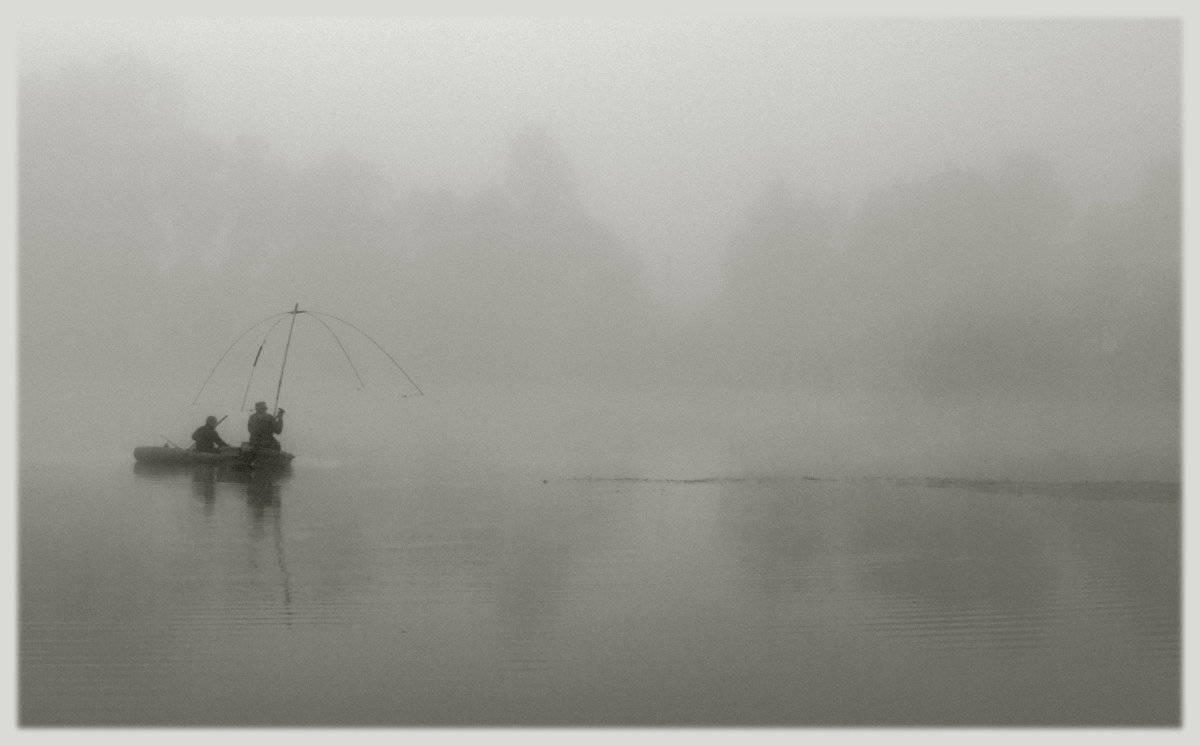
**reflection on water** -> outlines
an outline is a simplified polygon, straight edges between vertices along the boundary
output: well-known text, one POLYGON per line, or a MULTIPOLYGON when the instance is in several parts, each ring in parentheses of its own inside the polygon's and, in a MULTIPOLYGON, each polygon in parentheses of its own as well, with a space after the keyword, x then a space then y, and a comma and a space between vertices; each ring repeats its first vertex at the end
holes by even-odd
POLYGON ((26 466, 21 475, 21 721, 27 725, 87 724, 338 725, 512 724, 621 725, 1176 724, 1179 720, 1179 497, 1177 484, 1074 485, 864 480, 549 480, 457 471, 437 476, 382 464, 263 473, 208 466, 110 471, 26 466))

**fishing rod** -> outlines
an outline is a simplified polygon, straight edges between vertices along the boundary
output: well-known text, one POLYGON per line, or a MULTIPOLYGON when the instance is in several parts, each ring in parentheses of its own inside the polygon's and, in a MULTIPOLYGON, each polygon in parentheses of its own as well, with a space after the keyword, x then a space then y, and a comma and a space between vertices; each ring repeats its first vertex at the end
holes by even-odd
MULTIPOLYGON (((197 403, 205 388, 220 365, 240 340, 256 328, 276 317, 285 315, 285 313, 279 313, 267 317, 255 323, 236 338, 220 357, 204 381, 192 403, 194 405, 197 403)), ((259 354, 261 354, 262 347, 260 344, 259 354)), ((256 354, 255 365, 257 362, 258 357, 256 354)), ((276 321, 276 325, 280 322, 276 321)), ((265 336, 263 344, 266 340, 265 336)))
POLYGON ((383 352, 414 388, 420 396, 424 396, 423 391, 388 351, 374 339, 363 331, 351 323, 333 315, 320 313, 313 311, 307 312, 315 317, 322 316, 327 316, 344 324, 356 331, 376 346, 379 350, 383 352))
MULTIPOLYGON (((420 396, 424 393, 411 377, 387 350, 374 339, 357 327, 341 318, 311 310, 300 310, 297 303, 294 310, 286 313, 293 315, 292 326, 295 322, 295 314, 307 314, 323 326, 330 334, 342 352, 358 382, 360 391, 366 385, 361 376, 358 369, 341 340, 331 327, 320 317, 325 316, 340 322, 357 332, 377 347, 405 377, 420 396)), ((293 329, 289 328, 288 344, 289 346, 293 329)), ((286 366, 287 350, 285 345, 284 365, 286 366)), ((279 392, 277 388, 276 401, 276 409, 278 404, 279 392)), ((281 367, 280 382, 281 387, 283 370, 281 367)))
POLYGON ((307 312, 327 330, 338 345, 356 377, 359 383, 359 391, 366 386, 363 380, 357 369, 340 339, 326 322, 317 315, 312 312, 307 312))
POLYGON ((278 403, 285 369, 291 340, 296 318, 301 313, 307 313, 299 310, 298 301, 294 307, 293 311, 289 312, 292 316, 285 348, 275 399, 275 408, 278 412, 278 403))
POLYGON ((335 320, 349 327, 368 340, 385 355, 419 395, 424 396, 424 391, 398 362, 380 343, 358 327, 342 318, 306 309, 301 310, 296 302, 292 310, 271 315, 257 322, 242 333, 225 351, 209 373, 193 401, 193 405, 197 403, 219 367, 241 340, 256 329, 269 322, 274 321, 266 331, 254 357, 244 390, 240 410, 245 410, 251 386, 266 343, 275 329, 287 316, 291 316, 275 397, 275 409, 278 409, 284 377, 297 315, 308 314, 324 327, 339 347, 358 383, 360 391, 366 385, 358 368, 341 339, 323 317, 335 320))
POLYGON ((278 314, 280 317, 267 331, 259 347, 254 359, 244 392, 243 398, 240 409, 245 410, 246 402, 257 364, 260 358, 266 342, 274 328, 282 321, 283 314, 278 314))

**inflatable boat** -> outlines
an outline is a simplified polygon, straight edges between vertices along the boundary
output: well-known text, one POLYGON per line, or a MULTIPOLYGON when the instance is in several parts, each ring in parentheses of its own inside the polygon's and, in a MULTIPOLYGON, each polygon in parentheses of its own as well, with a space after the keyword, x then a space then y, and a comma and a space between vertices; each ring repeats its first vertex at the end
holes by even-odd
POLYGON ((214 453, 199 452, 193 449, 186 449, 170 445, 138 447, 134 449, 134 458, 139 463, 167 466, 216 465, 249 468, 269 468, 289 465, 295 456, 289 452, 251 447, 249 443, 244 443, 240 446, 231 446, 214 453))

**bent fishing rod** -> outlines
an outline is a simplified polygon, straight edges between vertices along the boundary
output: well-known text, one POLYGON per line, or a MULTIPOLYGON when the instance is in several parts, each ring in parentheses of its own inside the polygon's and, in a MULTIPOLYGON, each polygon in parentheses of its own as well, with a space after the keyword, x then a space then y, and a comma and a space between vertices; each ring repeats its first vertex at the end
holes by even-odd
POLYGON ((289 312, 292 316, 282 362, 279 380, 277 386, 274 409, 279 413, 278 403, 283 380, 284 371, 286 367, 287 359, 293 332, 295 324, 296 316, 303 312, 299 310, 298 301, 294 307, 293 311, 289 312))
POLYGON ((308 314, 324 327, 337 344, 358 382, 360 390, 366 386, 357 367, 340 339, 323 317, 335 320, 349 327, 369 341, 384 354, 420 396, 425 394, 420 387, 388 351, 377 341, 357 326, 339 317, 310 310, 301 310, 296 302, 291 311, 274 314, 256 323, 242 333, 224 352, 206 378, 192 404, 197 403, 217 369, 237 344, 252 331, 273 320, 275 321, 266 331, 255 355, 247 381, 240 409, 245 410, 246 402, 256 369, 266 343, 272 332, 286 316, 291 316, 286 344, 275 396, 274 408, 278 410, 283 379, 297 315, 308 314))

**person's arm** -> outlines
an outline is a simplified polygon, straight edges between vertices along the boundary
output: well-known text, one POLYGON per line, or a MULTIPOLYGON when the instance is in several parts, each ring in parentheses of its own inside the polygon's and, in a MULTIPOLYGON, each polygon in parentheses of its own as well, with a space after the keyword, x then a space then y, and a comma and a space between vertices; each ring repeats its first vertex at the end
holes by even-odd
POLYGON ((284 410, 280 409, 278 413, 274 419, 274 433, 279 435, 282 431, 283 427, 283 420, 284 410))

